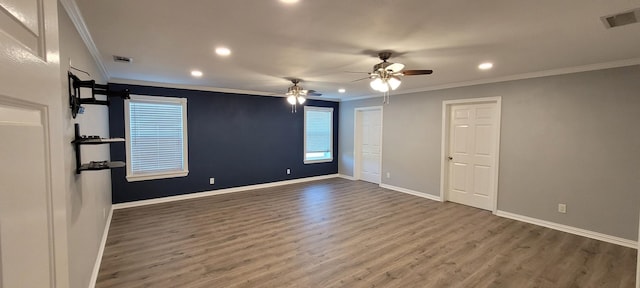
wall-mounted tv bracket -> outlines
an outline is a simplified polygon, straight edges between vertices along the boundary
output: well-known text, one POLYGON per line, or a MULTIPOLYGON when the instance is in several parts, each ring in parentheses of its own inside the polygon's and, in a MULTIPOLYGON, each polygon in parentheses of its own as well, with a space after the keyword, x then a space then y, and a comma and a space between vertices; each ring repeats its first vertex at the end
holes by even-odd
POLYGON ((71 72, 68 72, 69 97, 70 101, 70 106, 73 118, 77 116, 78 113, 82 113, 82 104, 103 105, 110 105, 109 97, 120 97, 124 99, 129 99, 129 90, 127 89, 116 91, 109 89, 108 85, 96 84, 94 80, 81 80, 71 72), (81 98, 81 88, 90 88, 92 92, 91 98, 81 98), (96 99, 96 95, 107 95, 107 100, 100 100, 96 99))

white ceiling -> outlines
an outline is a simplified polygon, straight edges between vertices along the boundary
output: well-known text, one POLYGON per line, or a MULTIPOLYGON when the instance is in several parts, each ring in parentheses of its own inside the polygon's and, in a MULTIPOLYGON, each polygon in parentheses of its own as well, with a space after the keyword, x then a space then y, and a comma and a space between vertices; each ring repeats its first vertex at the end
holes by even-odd
POLYGON ((600 17, 640 7, 640 0, 543 0, 529 1, 507 0, 468 1, 452 0, 301 0, 295 4, 284 4, 277 0, 76 0, 76 1, 112 82, 120 79, 254 91, 261 93, 284 93, 291 83, 284 77, 298 77, 304 80, 302 87, 324 93, 323 97, 348 99, 376 95, 366 81, 350 82, 368 75, 347 72, 370 72, 373 65, 380 61, 374 56, 381 50, 397 51, 390 61, 404 63, 407 69, 434 69, 433 75, 406 76, 395 94, 468 84, 487 82, 600 67, 612 67, 640 63, 640 23, 605 30, 600 17), (213 53, 216 46, 227 46, 233 51, 231 56, 223 58, 213 53), (112 55, 128 56, 134 59, 132 64, 114 63, 112 55), (480 71, 476 66, 485 61, 494 62, 494 70, 480 71), (200 80, 189 75, 192 69, 202 70, 204 75, 200 80), (348 93, 338 94, 338 88, 345 88, 348 93))

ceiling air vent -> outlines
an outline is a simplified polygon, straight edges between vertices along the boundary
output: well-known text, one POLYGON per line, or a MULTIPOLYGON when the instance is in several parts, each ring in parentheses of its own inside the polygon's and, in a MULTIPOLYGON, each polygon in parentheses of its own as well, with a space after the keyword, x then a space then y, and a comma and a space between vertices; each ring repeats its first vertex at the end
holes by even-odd
POLYGON ((129 63, 133 62, 132 61, 132 58, 128 57, 113 55, 113 58, 114 62, 129 63))
POLYGON ((601 17, 601 21, 602 20, 606 28, 610 29, 616 27, 630 24, 637 23, 640 18, 640 8, 638 8, 633 10, 613 15, 601 17))

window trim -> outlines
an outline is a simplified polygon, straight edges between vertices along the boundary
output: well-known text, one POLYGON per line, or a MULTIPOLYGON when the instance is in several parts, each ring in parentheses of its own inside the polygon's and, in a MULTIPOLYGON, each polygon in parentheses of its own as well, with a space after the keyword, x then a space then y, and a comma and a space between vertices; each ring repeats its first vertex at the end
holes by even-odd
POLYGON ((309 164, 322 163, 333 162, 334 158, 334 145, 333 141, 334 133, 334 108, 330 107, 306 106, 304 106, 304 112, 303 119, 304 117, 303 132, 303 160, 304 164, 309 164), (330 158, 313 160, 307 160, 306 153, 307 155, 307 130, 306 132, 307 126, 307 111, 329 112, 331 113, 330 130, 330 147, 329 151, 330 155, 330 158))
POLYGON ((124 105, 126 156, 126 180, 129 182, 180 177, 187 176, 189 172, 188 167, 188 144, 187 121, 187 99, 185 98, 151 96, 135 95, 131 94, 130 99, 124 100, 124 105), (135 102, 169 104, 180 104, 182 108, 182 118, 183 134, 182 138, 183 142, 183 169, 169 172, 151 173, 133 175, 131 168, 131 158, 130 123, 130 103, 131 99, 135 102))

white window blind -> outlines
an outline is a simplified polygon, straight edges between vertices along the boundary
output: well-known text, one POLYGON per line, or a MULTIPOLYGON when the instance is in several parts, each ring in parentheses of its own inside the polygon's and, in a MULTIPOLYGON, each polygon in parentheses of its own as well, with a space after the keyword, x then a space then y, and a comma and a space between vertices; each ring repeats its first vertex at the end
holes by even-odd
POLYGON ((187 161, 186 104, 186 99, 180 98, 140 96, 132 95, 125 105, 125 119, 127 147, 127 181, 134 181, 186 176, 188 172, 187 161))
POLYGON ((333 108, 305 106, 304 111, 304 163, 306 164, 310 163, 329 162, 333 161, 333 155, 332 151, 333 145, 333 108))

